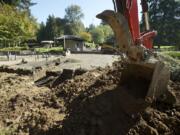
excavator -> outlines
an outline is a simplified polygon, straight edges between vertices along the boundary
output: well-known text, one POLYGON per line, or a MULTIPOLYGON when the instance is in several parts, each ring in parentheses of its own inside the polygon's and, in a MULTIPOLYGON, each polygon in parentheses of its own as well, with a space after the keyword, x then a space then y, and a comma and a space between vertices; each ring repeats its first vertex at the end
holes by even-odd
POLYGON ((115 35, 116 43, 122 55, 122 60, 124 64, 123 70, 121 76, 121 85, 125 91, 122 91, 120 98, 122 98, 122 102, 127 102, 123 106, 127 113, 133 113, 138 110, 137 107, 142 108, 155 100, 162 97, 168 93, 167 85, 170 78, 170 72, 163 62, 159 60, 155 54, 152 49, 153 47, 153 40, 157 33, 156 31, 150 29, 148 13, 148 5, 147 0, 141 0, 141 3, 145 27, 145 31, 140 33, 140 28, 138 16, 138 5, 137 0, 112 0, 114 5, 114 10, 106 10, 101 13, 97 15, 97 18, 101 19, 105 22, 110 25, 115 35))

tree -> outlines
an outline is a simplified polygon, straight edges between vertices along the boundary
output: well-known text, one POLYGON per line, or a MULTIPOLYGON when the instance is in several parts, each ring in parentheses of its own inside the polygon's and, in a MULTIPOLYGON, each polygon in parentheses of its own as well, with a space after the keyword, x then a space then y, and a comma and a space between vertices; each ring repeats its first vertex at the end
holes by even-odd
POLYGON ((154 42, 158 45, 179 45, 180 43, 180 6, 180 2, 175 0, 148 0, 149 2, 149 13, 151 28, 157 30, 158 32, 158 34, 154 42))
POLYGON ((86 41, 91 42, 92 41, 92 37, 90 33, 86 32, 81 32, 80 35, 80 37, 84 39, 86 41))
POLYGON ((97 27, 93 29, 90 31, 90 32, 92 36, 93 41, 96 43, 103 43, 104 41, 104 34, 102 29, 97 27))
POLYGON ((25 10, 26 11, 30 14, 30 7, 36 4, 37 3, 32 2, 32 0, 0 0, 0 3, 3 4, 7 4, 11 6, 14 6, 21 10, 25 10))
POLYGON ((95 30, 95 25, 94 24, 90 24, 88 28, 86 28, 86 31, 89 32, 93 30, 94 28, 95 30))
POLYGON ((54 40, 55 37, 58 36, 58 29, 56 24, 56 20, 54 16, 53 15, 51 16, 49 15, 48 19, 47 19, 45 32, 46 34, 46 39, 49 40, 54 40))
POLYGON ((42 22, 40 25, 39 29, 37 33, 37 39, 39 42, 46 39, 45 33, 46 35, 45 31, 46 33, 45 28, 45 24, 42 22))
POLYGON ((0 4, 0 39, 5 40, 14 41, 12 42, 25 40, 28 38, 33 38, 35 35, 37 29, 37 25, 35 20, 32 16, 31 19, 27 13, 28 12, 23 11, 23 12, 16 9, 15 8, 8 5, 2 5, 0 4))
POLYGON ((20 2, 20 0, 0 0, 0 3, 3 4, 7 4, 13 6, 17 6, 20 2))
POLYGON ((46 24, 42 23, 40 25, 39 29, 37 33, 37 38, 39 42, 43 40, 54 40, 54 38, 60 36, 64 34, 64 32, 65 20, 60 18, 57 18, 52 15, 49 15, 47 19, 46 24))
POLYGON ((56 19, 56 25, 58 29, 57 30, 58 36, 65 34, 64 33, 64 29, 66 22, 66 20, 64 19, 62 19, 58 17, 56 19))
POLYGON ((105 24, 103 25, 101 24, 95 27, 94 25, 90 25, 89 29, 88 29, 92 36, 93 41, 96 43, 100 43, 107 42, 114 37, 113 31, 112 30, 109 25, 105 25, 105 24))
POLYGON ((67 22, 74 23, 72 22, 77 22, 81 21, 81 20, 84 16, 84 14, 83 14, 80 6, 76 5, 72 5, 68 7, 65 9, 65 12, 66 14, 64 18, 67 20, 69 21, 67 22))
POLYGON ((66 13, 64 18, 66 22, 65 27, 64 34, 69 35, 78 35, 81 33, 79 32, 85 31, 85 29, 84 25, 81 20, 84 16, 84 14, 83 14, 80 6, 76 5, 72 5, 68 7, 65 10, 66 13))
POLYGON ((114 36, 114 34, 110 26, 106 24, 106 26, 104 23, 103 25, 99 25, 98 27, 103 30, 104 40, 104 42, 108 42, 106 41, 110 39, 114 36))
POLYGON ((81 20, 83 16, 83 14, 80 7, 76 5, 72 5, 68 7, 67 7, 65 11, 66 13, 65 17, 62 19, 58 17, 54 17, 53 15, 49 15, 49 16, 46 22, 46 25, 42 24, 41 24, 39 29, 37 33, 37 35, 38 41, 47 40, 54 40, 54 38, 60 36, 64 34, 67 35, 78 35, 82 32, 85 31, 84 25, 81 20))
POLYGON ((69 23, 68 21, 64 27, 64 34, 67 35, 79 35, 82 31, 86 31, 85 30, 84 24, 80 21, 76 21, 78 22, 69 23))

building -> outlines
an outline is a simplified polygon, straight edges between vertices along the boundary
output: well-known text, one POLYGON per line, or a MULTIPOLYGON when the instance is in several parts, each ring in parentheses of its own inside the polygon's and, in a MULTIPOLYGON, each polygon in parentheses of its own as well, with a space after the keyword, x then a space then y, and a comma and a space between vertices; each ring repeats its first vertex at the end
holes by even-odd
POLYGON ((64 35, 64 36, 56 38, 55 39, 56 43, 59 44, 63 45, 63 47, 65 50, 68 49, 72 52, 83 51, 84 47, 84 40, 81 38, 77 36, 73 35, 64 35))

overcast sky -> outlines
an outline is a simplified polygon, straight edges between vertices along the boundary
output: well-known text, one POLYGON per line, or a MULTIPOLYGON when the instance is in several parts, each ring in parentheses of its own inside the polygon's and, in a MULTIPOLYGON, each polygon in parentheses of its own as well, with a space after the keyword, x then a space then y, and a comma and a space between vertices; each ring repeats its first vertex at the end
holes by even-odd
MULTIPOLYGON (((32 14, 37 18, 38 22, 46 22, 48 15, 53 15, 56 17, 58 17, 63 18, 65 14, 65 8, 72 4, 76 4, 80 6, 85 16, 83 20, 83 24, 84 23, 86 27, 90 24, 92 23, 96 25, 100 23, 100 20, 95 17, 97 14, 107 9, 113 9, 113 5, 112 0, 32 0, 32 1, 37 3, 38 4, 32 7, 31 8, 32 14)), ((138 0, 139 3, 140 0, 138 0)))

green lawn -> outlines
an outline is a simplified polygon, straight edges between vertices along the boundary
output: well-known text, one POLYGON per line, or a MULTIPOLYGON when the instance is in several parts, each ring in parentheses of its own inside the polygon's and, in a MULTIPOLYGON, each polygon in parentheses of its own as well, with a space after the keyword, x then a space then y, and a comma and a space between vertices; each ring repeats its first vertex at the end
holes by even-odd
MULTIPOLYGON (((175 50, 176 47, 174 46, 160 46, 160 49, 165 50, 175 50)), ((154 46, 154 48, 158 48, 158 46, 154 46)))
POLYGON ((53 47, 51 48, 35 48, 35 51, 39 53, 43 53, 52 52, 58 53, 63 51, 63 47, 53 47))
MULTIPOLYGON (((63 48, 61 47, 55 47, 49 48, 45 48, 41 47, 43 48, 35 48, 35 51, 39 53, 56 52, 54 53, 62 52, 63 50, 63 48)), ((0 52, 17 52, 25 50, 32 50, 27 47, 9 47, 7 48, 0 48, 0 52)))
POLYGON ((0 48, 0 51, 3 52, 9 52, 7 51, 12 52, 12 51, 16 52, 24 50, 27 50, 29 48, 27 47, 8 47, 6 48, 0 48))
POLYGON ((168 51, 170 52, 166 52, 164 53, 174 58, 179 59, 180 59, 180 51, 168 51))

